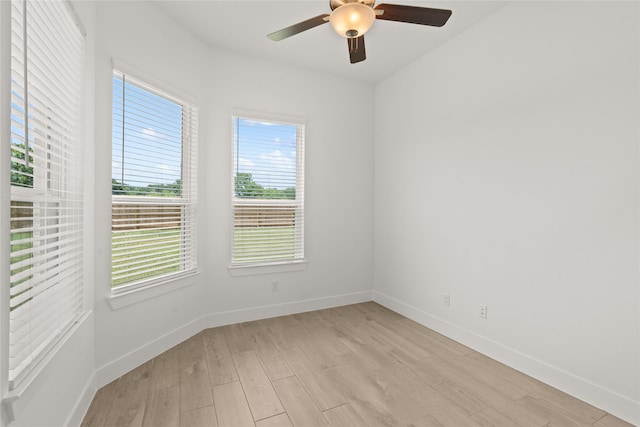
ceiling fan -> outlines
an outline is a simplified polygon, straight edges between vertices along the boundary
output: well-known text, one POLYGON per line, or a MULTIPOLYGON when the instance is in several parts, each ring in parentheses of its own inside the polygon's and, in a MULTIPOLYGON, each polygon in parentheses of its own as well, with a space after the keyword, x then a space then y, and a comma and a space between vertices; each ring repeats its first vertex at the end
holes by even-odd
POLYGON ((364 34, 369 30, 376 18, 378 19, 440 27, 444 25, 452 14, 451 10, 391 4, 380 4, 374 7, 375 0, 330 0, 331 14, 322 14, 266 35, 272 40, 279 41, 326 23, 330 22, 335 31, 341 36, 347 38, 351 64, 366 60, 364 34))

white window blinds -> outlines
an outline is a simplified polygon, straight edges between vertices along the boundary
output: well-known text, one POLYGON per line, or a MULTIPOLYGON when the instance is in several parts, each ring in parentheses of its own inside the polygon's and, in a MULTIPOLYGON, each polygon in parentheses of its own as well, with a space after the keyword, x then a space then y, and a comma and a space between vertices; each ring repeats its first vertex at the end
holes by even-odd
POLYGON ((197 267, 196 248, 197 244, 196 223, 197 190, 196 161, 197 109, 192 106, 116 70, 113 77, 112 138, 112 290, 115 292, 148 285, 156 281, 195 271, 197 267))
POLYGON ((285 121, 267 120, 251 117, 234 116, 232 119, 234 152, 232 202, 233 218, 234 222, 233 231, 232 266, 246 266, 296 262, 304 260, 304 124, 285 121))
POLYGON ((14 389, 83 314, 83 192, 82 113, 84 54, 85 42, 64 2, 37 2, 11 1, 11 200, 10 213, 9 388, 14 389))

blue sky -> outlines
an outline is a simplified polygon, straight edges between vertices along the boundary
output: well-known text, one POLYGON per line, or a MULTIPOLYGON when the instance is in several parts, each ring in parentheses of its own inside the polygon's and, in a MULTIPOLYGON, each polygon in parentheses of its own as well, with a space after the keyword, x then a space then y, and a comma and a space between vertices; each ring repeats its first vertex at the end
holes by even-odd
POLYGON ((115 75, 113 80, 112 131, 112 178, 122 182, 123 146, 123 125, 124 123, 124 182, 129 185, 144 186, 151 184, 170 184, 181 178, 182 137, 181 133, 182 119, 182 106, 174 102, 129 83, 125 83, 125 117, 123 123, 122 102, 123 80, 115 75))
MULTIPOLYGON (((113 79, 112 132, 112 177, 121 183, 124 162, 124 184, 146 187, 151 184, 170 184, 181 178, 181 139, 182 109, 181 105, 128 82, 124 83, 125 111, 123 123, 123 79, 116 75, 113 79)), ((283 189, 296 186, 296 165, 297 125, 264 121, 238 117, 234 117, 234 173, 251 173, 255 181, 264 187, 283 189)))
POLYGON ((296 186, 296 136, 297 126, 293 124, 276 123, 238 117, 234 119, 235 148, 234 167, 234 173, 251 173, 255 181, 266 188, 274 188, 283 189, 296 186))

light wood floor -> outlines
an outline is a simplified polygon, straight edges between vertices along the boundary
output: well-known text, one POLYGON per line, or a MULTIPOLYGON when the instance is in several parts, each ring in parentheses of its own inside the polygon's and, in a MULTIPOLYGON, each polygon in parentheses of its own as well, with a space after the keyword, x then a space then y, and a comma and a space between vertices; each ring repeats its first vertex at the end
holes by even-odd
POLYGON ((128 373, 97 391, 83 422, 82 427, 141 426, 159 427, 168 426, 197 427, 201 426, 262 427, 291 426, 436 426, 457 427, 476 426, 535 427, 583 426, 614 427, 630 425, 604 412, 505 366, 374 303, 365 303, 349 306, 210 329, 204 331, 128 373))

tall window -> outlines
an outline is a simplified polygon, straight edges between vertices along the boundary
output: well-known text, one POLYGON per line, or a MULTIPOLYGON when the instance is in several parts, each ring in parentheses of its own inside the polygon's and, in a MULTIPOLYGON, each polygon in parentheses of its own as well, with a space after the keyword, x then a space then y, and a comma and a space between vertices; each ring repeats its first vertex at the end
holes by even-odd
POLYGON ((270 120, 253 117, 233 116, 232 120, 234 153, 232 206, 234 223, 232 257, 232 266, 246 266, 297 262, 304 260, 304 123, 270 120))
MULTIPOLYGON (((11 1, 11 98, 10 137, 11 174, 9 277, 9 299, 9 374, 9 389, 15 388, 65 335, 83 315, 83 188, 82 115, 84 54, 85 40, 64 2, 39 2, 11 1)), ((3 341, 3 358, 7 347, 3 341)))
POLYGON ((196 151, 197 113, 196 108, 116 70, 113 77, 112 144, 112 288, 113 293, 152 284, 192 272, 197 269, 196 248, 196 151))

